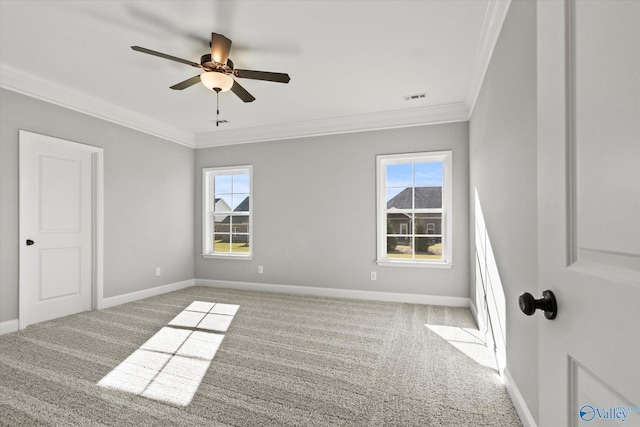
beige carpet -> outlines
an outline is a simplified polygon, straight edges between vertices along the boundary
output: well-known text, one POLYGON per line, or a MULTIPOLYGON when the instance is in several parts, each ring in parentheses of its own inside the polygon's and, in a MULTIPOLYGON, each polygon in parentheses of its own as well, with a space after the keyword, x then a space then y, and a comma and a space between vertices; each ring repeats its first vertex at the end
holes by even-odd
POLYGON ((87 312, 31 326, 20 332, 0 336, 0 425, 19 425, 254 426, 516 426, 521 424, 496 371, 489 366, 486 349, 479 344, 475 323, 468 309, 239 291, 198 287, 187 289, 100 311, 87 312), (189 406, 176 406, 126 392, 102 388, 96 384, 195 300, 241 305, 189 406))

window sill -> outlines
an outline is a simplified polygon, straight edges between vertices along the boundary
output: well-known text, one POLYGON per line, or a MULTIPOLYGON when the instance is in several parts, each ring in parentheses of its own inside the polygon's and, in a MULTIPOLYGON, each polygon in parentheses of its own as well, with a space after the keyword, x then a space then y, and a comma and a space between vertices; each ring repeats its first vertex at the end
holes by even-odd
POLYGON ((450 269, 453 267, 453 263, 441 262, 426 262, 404 261, 397 261, 381 260, 377 260, 376 262, 378 266, 393 267, 425 268, 450 269))
POLYGON ((205 254, 201 254, 202 257, 206 259, 230 260, 245 260, 247 261, 252 260, 253 256, 251 255, 225 255, 205 254))

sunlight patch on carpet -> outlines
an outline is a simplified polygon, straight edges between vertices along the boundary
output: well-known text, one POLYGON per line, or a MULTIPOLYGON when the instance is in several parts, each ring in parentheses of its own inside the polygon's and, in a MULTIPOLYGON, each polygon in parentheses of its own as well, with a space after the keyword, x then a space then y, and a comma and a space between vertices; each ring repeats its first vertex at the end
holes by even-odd
POLYGON ((476 329, 439 325, 433 325, 425 324, 426 327, 447 341, 453 346, 480 365, 490 368, 497 371, 497 365, 495 355, 487 346, 482 333, 476 329))
POLYGON ((227 331, 239 307, 238 305, 194 301, 191 305, 180 313, 119 365, 98 382, 99 386, 128 392, 156 400, 181 406, 186 406, 190 403, 207 371, 224 337, 221 333, 227 331))

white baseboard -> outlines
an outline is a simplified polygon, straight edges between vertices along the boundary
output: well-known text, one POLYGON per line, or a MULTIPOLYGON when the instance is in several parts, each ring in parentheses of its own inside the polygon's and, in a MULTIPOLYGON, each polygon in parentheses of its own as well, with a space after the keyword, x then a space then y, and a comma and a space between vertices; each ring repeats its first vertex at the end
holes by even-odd
POLYGON ((396 293, 330 288, 313 287, 245 282, 217 280, 203 279, 195 279, 195 285, 221 288, 295 294, 328 297, 359 299, 368 300, 445 306, 462 307, 469 307, 470 299, 463 297, 451 297, 415 294, 396 293))
POLYGON ((146 298, 159 295, 178 290, 194 286, 194 279, 190 279, 185 281, 177 282, 148 289, 102 299, 100 306, 101 309, 103 309, 146 298))
POLYGON ((476 321, 476 323, 479 327, 480 324, 478 316, 478 312, 476 307, 473 301, 470 299, 469 305, 470 311, 471 311, 473 316, 476 321))
POLYGON ((508 369, 506 367, 503 372, 503 378, 505 386, 517 412, 524 427, 537 427, 535 420, 524 400, 524 399, 519 390, 508 369))
MULTIPOLYGON (((224 288, 305 295, 369 300, 378 301, 461 307, 470 307, 470 298, 456 297, 370 291, 285 285, 204 279, 191 279, 107 298, 103 298, 99 303, 100 310, 126 303, 198 285, 219 288, 224 288)), ((17 331, 19 330, 19 323, 17 319, 0 323, 0 335, 17 331)))
POLYGON ((8 321, 0 322, 0 335, 6 334, 18 331, 19 329, 19 321, 18 319, 14 319, 8 321))

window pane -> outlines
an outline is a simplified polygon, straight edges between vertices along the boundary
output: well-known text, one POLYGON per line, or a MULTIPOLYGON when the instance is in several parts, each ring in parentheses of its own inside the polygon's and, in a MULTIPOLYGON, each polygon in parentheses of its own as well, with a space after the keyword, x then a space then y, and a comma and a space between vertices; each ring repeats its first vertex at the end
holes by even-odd
POLYGON ((403 164, 390 164, 386 166, 386 187, 410 187, 413 185, 412 168, 412 163, 405 163, 403 164))
POLYGON ((214 178, 214 193, 232 193, 232 175, 216 175, 214 178))
POLYGON ((414 192, 415 202, 415 209, 438 209, 442 208, 442 187, 434 187, 416 187, 414 192))
POLYGON ((249 215, 233 215, 231 219, 231 231, 233 235, 240 233, 250 233, 249 226, 249 215))
POLYGON ((401 259, 413 259, 413 250, 412 239, 409 237, 403 237, 387 236, 387 254, 388 258, 401 259))
POLYGON ((231 224, 230 223, 231 218, 232 217, 228 216, 223 219, 223 220, 219 222, 215 222, 214 227, 214 233, 218 234, 219 233, 229 233, 230 231, 231 224))
POLYGON ((236 174, 232 175, 233 193, 244 193, 248 194, 250 191, 250 182, 249 173, 243 174, 236 174))
POLYGON ((230 212, 232 203, 232 196, 229 194, 216 194, 214 198, 214 212, 230 212))
POLYGON ((250 206, 249 199, 249 194, 234 194, 233 197, 233 210, 236 211, 249 211, 250 209, 249 204, 250 206))
POLYGON ((386 201, 388 202, 392 200, 400 193, 405 189, 403 188, 388 188, 386 191, 386 201))
POLYGON ((442 235, 442 213, 419 213, 415 215, 415 235, 442 235))
POLYGON ((250 242, 249 244, 250 236, 247 234, 238 234, 232 236, 231 252, 234 253, 245 253, 245 254, 250 252, 250 242))
POLYGON ((387 234, 403 235, 408 236, 412 231, 412 214, 391 213, 387 213, 387 234))
POLYGON ((386 190, 387 194, 387 209, 412 209, 411 196, 412 198, 412 187, 406 188, 394 188, 386 190))
POLYGON ((250 239, 249 234, 233 234, 216 233, 214 236, 214 253, 249 253, 250 249, 249 242, 250 239))
POLYGON ((415 237, 415 247, 416 259, 442 259, 442 237, 415 237))
POLYGON ((416 163, 414 166, 414 182, 416 186, 442 186, 443 180, 443 169, 442 162, 426 162, 424 163, 416 163))
POLYGON ((230 252, 230 235, 226 234, 214 233, 214 253, 226 253, 230 252))

